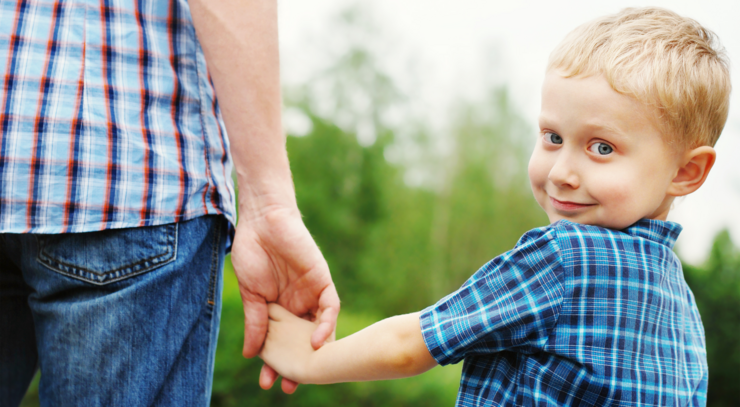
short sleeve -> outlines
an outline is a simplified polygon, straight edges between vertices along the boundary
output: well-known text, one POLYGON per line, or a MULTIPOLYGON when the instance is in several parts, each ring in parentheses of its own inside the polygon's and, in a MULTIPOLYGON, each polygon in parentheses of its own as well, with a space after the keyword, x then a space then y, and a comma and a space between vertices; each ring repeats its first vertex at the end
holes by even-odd
POLYGON ((562 262, 554 229, 542 228, 527 232, 514 249, 499 256, 487 263, 470 278, 461 288, 421 312, 420 321, 423 337, 429 351, 440 365, 454 364, 466 357, 477 354, 487 354, 508 350, 529 353, 533 353, 542 349, 552 328, 556 325, 563 299, 564 292, 562 262))

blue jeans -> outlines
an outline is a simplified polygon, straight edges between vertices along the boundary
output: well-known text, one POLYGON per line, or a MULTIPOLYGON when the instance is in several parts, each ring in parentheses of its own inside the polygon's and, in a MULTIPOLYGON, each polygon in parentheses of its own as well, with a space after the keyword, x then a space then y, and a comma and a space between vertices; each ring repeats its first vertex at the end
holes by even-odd
POLYGON ((18 406, 37 368, 41 370, 39 393, 42 406, 204 406, 209 405, 220 312, 227 223, 222 216, 205 216, 176 224, 85 233, 52 235, 0 234, 0 406, 18 406))

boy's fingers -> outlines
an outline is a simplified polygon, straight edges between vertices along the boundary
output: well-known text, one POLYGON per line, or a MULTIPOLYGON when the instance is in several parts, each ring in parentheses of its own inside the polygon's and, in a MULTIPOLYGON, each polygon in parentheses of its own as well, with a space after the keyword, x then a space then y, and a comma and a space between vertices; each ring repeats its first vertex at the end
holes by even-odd
POLYGON ((269 303, 268 306, 268 310, 269 318, 273 320, 279 321, 284 320, 294 315, 281 306, 276 303, 269 303))

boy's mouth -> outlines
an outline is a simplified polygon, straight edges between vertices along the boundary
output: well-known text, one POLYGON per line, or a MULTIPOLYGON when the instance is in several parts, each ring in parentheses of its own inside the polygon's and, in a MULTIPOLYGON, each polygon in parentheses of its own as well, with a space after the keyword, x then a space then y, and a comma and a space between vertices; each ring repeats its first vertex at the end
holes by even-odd
POLYGON ((590 207, 596 204, 584 204, 568 201, 561 201, 556 199, 552 197, 549 197, 551 203, 555 209, 560 211, 571 212, 576 211, 590 207))

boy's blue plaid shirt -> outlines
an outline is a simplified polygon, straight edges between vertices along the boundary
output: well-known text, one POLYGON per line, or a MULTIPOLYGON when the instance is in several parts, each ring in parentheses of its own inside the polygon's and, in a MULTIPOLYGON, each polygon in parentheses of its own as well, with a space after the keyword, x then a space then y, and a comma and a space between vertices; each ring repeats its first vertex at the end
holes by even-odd
POLYGON ((2 0, 0 10, 0 233, 61 233, 164 224, 210 214, 222 214, 235 222, 234 197, 229 147, 201 48, 197 39, 186 0, 134 0, 86 1, 2 0))
POLYGON ((705 405, 708 375, 703 326, 692 294, 685 282, 681 265, 671 248, 682 228, 675 223, 644 219, 622 232, 564 221, 526 233, 512 250, 494 259, 480 269, 458 290, 422 312, 421 323, 424 340, 434 358, 443 365, 464 361, 457 406, 587 405, 592 406, 624 405, 685 406, 705 405))

